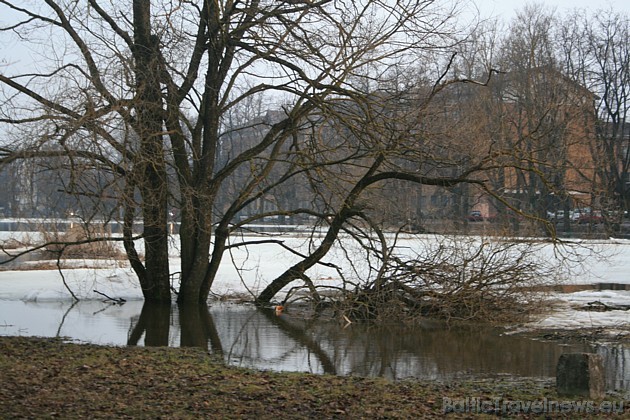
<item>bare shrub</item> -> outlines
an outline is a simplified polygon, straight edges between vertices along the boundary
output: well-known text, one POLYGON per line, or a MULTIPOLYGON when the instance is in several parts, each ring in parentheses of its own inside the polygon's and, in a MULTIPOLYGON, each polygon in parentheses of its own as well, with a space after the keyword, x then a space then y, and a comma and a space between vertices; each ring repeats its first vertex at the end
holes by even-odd
POLYGON ((353 321, 406 321, 424 317, 440 318, 449 321, 481 321, 499 323, 521 320, 540 308, 544 296, 537 287, 556 278, 560 269, 551 260, 545 258, 534 243, 459 237, 455 238, 442 238, 438 241, 425 243, 414 255, 390 255, 384 262, 384 268, 376 278, 370 281, 365 281, 346 292, 344 298, 336 304, 337 310, 346 318, 353 321))
POLYGON ((9 238, 9 239, 3 242, 2 243, 2 249, 5 250, 14 250, 22 248, 29 245, 18 240, 13 238, 9 238))
POLYGON ((121 259, 125 257, 123 252, 107 239, 109 235, 102 226, 77 224, 71 227, 66 232, 43 232, 44 240, 46 244, 45 250, 55 254, 60 254, 66 258, 110 259, 121 259))

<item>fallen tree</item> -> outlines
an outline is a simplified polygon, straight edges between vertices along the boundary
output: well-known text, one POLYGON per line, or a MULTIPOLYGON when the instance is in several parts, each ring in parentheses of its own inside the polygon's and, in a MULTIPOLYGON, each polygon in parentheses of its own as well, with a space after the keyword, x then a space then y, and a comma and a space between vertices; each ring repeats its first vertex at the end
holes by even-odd
POLYGON ((535 311, 539 311, 546 295, 539 286, 555 284, 563 270, 558 263, 545 257, 540 251, 541 244, 533 242, 520 242, 498 237, 489 238, 465 237, 431 237, 409 241, 415 245, 413 250, 393 245, 384 254, 373 249, 383 264, 372 278, 346 282, 341 298, 333 305, 341 315, 351 321, 411 321, 426 317, 442 319, 451 322, 465 321, 504 322, 522 321, 535 311))

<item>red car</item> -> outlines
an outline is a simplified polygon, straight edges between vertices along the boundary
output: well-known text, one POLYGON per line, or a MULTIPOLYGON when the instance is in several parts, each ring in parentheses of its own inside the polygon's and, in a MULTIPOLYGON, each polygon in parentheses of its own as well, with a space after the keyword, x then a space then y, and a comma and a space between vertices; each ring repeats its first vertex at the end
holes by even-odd
POLYGON ((594 212, 584 213, 580 214, 577 220, 578 224, 598 224, 603 223, 603 218, 601 214, 601 212, 595 211, 594 212))

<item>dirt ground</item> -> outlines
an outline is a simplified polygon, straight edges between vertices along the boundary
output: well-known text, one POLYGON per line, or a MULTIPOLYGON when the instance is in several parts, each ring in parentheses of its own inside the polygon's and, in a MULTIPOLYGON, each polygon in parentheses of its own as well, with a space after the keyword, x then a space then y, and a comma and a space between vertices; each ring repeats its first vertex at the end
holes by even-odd
MULTIPOLYGON (((520 401, 564 401, 568 398, 556 395, 554 380, 503 378, 452 383, 407 381, 393 382, 382 379, 255 371, 225 366, 221 361, 197 348, 104 347, 92 345, 66 343, 61 340, 17 337, 0 337, 0 418, 167 418, 172 419, 203 418, 220 419, 265 418, 300 419, 304 418, 397 419, 442 418, 447 410, 450 418, 495 418, 518 414, 524 417, 549 418, 549 412, 538 415, 525 414, 513 403, 520 401), (492 402, 479 411, 478 401, 492 402)), ((575 418, 575 411, 553 415, 565 418, 575 418)), ((626 414, 618 414, 616 418, 630 418, 630 403, 626 414)))

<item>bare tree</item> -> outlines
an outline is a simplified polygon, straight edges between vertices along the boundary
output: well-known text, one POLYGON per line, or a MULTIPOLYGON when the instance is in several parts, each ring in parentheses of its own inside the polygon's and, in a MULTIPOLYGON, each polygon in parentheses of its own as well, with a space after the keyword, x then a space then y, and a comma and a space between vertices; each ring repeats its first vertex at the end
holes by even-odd
MULTIPOLYGON (((444 131, 446 125, 431 101, 459 82, 471 82, 470 77, 448 75, 459 42, 453 24, 454 10, 434 0, 385 2, 369 0, 350 2, 332 0, 277 2, 251 0, 244 2, 134 1, 129 4, 90 0, 86 9, 69 0, 50 0, 36 5, 0 0, 3 9, 19 14, 20 19, 0 29, 6 34, 12 33, 42 56, 37 67, 26 71, 7 64, 0 75, 2 89, 1 124, 16 140, 5 142, 0 150, 0 168, 15 162, 34 161, 52 173, 63 173, 61 191, 84 205, 86 223, 101 218, 123 222, 122 244, 147 301, 171 302, 170 268, 168 258, 170 212, 175 212, 180 223, 181 281, 177 299, 180 303, 205 302, 227 251, 235 247, 256 245, 235 234, 251 222, 269 217, 311 217, 326 231, 322 239, 313 238, 309 249, 256 298, 263 304, 296 279, 310 283, 307 271, 323 259, 343 232, 362 244, 375 237, 385 255, 387 248, 378 200, 394 182, 449 189, 467 183, 501 199, 487 179, 488 171, 516 164, 505 159, 506 150, 487 147, 470 151, 466 140, 444 131), (44 49, 37 41, 49 36, 55 41, 44 49)), ((483 89, 489 78, 473 84, 483 89)))
POLYGON ((593 165, 586 152, 594 143, 594 138, 588 128, 596 124, 589 106, 589 98, 593 96, 586 88, 566 76, 559 62, 555 33, 556 19, 553 13, 540 5, 527 5, 517 16, 510 26, 510 31, 502 48, 500 69, 505 73, 493 83, 496 90, 493 96, 501 100, 502 143, 513 151, 510 157, 512 170, 502 173, 499 177, 510 193, 504 197, 518 208, 541 219, 550 211, 565 210, 565 226, 569 223, 569 206, 574 205, 571 199, 588 201, 593 173, 593 165))
MULTIPOLYGON (((33 6, 2 0, 3 7, 21 17, 1 30, 16 34, 42 56, 37 68, 26 71, 7 65, 0 76, 4 94, 2 124, 12 129, 18 140, 2 145, 2 165, 26 159, 58 163, 51 169, 67 171, 70 176, 63 188, 63 193, 95 199, 112 196, 116 204, 111 214, 122 214, 124 247, 148 301, 170 301, 167 224, 170 205, 178 208, 182 267, 179 302, 206 301, 237 217, 247 206, 289 181, 315 170, 304 165, 318 165, 308 145, 300 145, 303 133, 336 113, 331 103, 345 100, 365 108, 369 95, 354 85, 357 80, 375 82, 387 67, 407 65, 425 56, 429 47, 451 45, 450 11, 429 0, 386 3, 371 1, 348 3, 329 0, 277 3, 259 2, 160 2, 137 0, 128 5, 91 0, 85 9, 70 1, 51 1, 33 6), (282 102, 277 118, 258 122, 256 135, 248 141, 236 140, 226 118, 232 110, 256 95, 282 102), (101 183, 84 183, 82 168, 90 174, 106 174, 101 183), (52 34, 52 48, 43 49, 40 41, 52 34), (142 222, 142 235, 134 238, 134 223, 142 222), (136 247, 137 239, 143 239, 144 257, 136 247), (220 194, 227 194, 231 200, 219 201, 220 194)), ((374 175, 384 160, 382 147, 356 159, 358 187, 349 200, 353 202, 365 186, 365 177, 374 175)), ((324 218, 335 212, 333 234, 347 218, 352 204, 345 198, 316 215, 324 218)), ((284 215, 304 213, 299 209, 281 209, 284 215)), ((307 260, 317 260, 317 252, 307 260)))
POLYGON ((578 11, 564 23, 561 35, 561 44, 566 70, 569 75, 594 93, 592 104, 593 114, 597 116, 597 123, 592 129, 598 141, 590 150, 596 169, 596 175, 593 179, 592 193, 610 222, 619 222, 619 216, 623 210, 628 209, 630 197, 630 186, 627 175, 630 169, 630 156, 629 152, 630 130, 628 120, 630 109, 630 25, 628 16, 611 10, 602 10, 590 15, 578 11))

